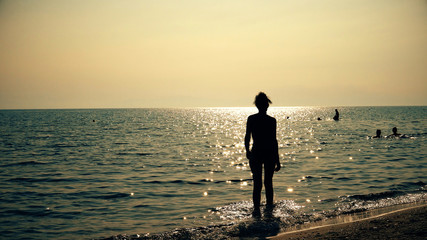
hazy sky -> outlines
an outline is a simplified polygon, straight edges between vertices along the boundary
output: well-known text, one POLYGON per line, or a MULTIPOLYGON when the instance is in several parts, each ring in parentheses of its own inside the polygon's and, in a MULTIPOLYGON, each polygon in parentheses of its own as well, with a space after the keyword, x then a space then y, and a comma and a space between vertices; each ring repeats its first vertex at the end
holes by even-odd
POLYGON ((106 0, 42 1, 0 0, 0 108, 63 108, 170 107, 251 106, 255 95, 263 90, 273 99, 273 106, 332 106, 355 105, 427 105, 427 0, 279 0, 261 1, 239 0, 173 0, 110 1, 106 0))

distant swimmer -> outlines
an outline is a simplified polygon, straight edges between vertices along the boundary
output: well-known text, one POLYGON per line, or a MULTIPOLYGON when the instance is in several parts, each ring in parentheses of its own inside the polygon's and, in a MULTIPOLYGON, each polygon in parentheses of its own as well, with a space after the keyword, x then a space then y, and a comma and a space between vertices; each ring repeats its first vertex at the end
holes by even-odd
POLYGON ((316 119, 319 121, 323 120, 319 117, 316 119))
POLYGON ((340 120, 339 119, 339 113, 337 109, 335 109, 335 116, 332 118, 336 121, 340 120))
POLYGON ((392 132, 392 134, 388 136, 393 137, 399 137, 402 135, 398 133, 397 132, 397 128, 395 127, 393 127, 392 132))
POLYGON ((376 136, 371 137, 373 138, 382 138, 381 134, 381 130, 379 129, 377 129, 376 134, 376 136))
POLYGON ((404 134, 401 134, 397 132, 397 128, 395 127, 393 127, 392 132, 392 134, 386 137, 391 138, 408 138, 408 136, 404 134))

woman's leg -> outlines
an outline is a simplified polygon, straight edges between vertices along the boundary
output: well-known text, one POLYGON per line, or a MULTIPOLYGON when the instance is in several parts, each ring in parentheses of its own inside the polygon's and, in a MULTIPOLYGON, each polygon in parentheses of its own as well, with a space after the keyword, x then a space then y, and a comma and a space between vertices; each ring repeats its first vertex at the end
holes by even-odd
POLYGON ((253 200, 254 208, 259 208, 260 206, 261 197, 262 185, 262 164, 255 160, 250 160, 250 166, 253 177, 253 200))
POLYGON ((264 182, 266 194, 266 201, 267 205, 273 205, 273 198, 274 194, 273 187, 273 183, 274 167, 275 167, 274 164, 264 164, 264 170, 265 174, 264 178, 264 182))

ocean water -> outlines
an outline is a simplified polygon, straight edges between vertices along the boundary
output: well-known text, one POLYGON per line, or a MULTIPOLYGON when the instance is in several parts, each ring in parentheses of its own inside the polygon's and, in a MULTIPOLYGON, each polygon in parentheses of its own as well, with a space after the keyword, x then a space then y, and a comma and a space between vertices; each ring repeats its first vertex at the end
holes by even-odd
POLYGON ((253 215, 251 197, 253 184, 248 162, 245 158, 244 137, 247 117, 256 112, 256 108, 127 109, 41 110, 1 110, 0 116, 0 239, 94 239, 122 236, 145 238, 200 239, 220 239, 232 237, 263 237, 272 235, 290 226, 343 214, 390 206, 426 201, 427 163, 427 107, 339 107, 341 121, 333 121, 334 108, 322 107, 269 108, 268 114, 275 117, 278 122, 277 135, 282 166, 282 170, 274 175, 275 205, 273 209, 263 208, 260 215, 253 215), (393 126, 408 137, 371 139, 377 129, 381 129, 384 135, 390 134, 393 126))

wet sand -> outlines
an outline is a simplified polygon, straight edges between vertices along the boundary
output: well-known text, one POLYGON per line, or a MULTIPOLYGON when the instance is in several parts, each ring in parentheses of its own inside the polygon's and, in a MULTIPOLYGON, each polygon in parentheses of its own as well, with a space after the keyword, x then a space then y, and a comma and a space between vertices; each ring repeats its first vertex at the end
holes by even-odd
POLYGON ((392 210, 388 212, 378 214, 376 213, 372 216, 358 217, 350 216, 347 220, 342 219, 338 222, 324 222, 317 226, 312 226, 307 229, 298 230, 292 229, 286 232, 270 238, 276 240, 286 240, 290 239, 294 240, 305 239, 409 239, 413 240, 422 239, 427 239, 427 204, 411 206, 403 209, 392 210))

